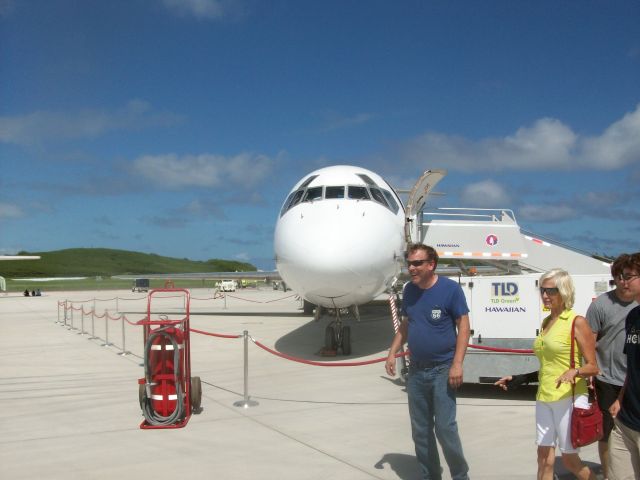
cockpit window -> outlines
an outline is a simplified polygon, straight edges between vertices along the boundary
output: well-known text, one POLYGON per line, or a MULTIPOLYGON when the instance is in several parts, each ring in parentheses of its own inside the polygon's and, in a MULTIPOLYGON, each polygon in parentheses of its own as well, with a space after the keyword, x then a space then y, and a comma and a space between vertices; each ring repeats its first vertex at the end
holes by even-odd
MULTIPOLYGON (((295 191, 291 193, 283 205, 280 216, 284 215, 286 212, 301 202, 314 202, 329 199, 344 199, 346 194, 346 198, 357 200, 372 200, 397 214, 399 209, 399 205, 393 194, 388 190, 377 187, 373 182, 368 186, 358 186, 354 185, 348 186, 321 186, 307 187, 315 177, 308 179, 295 191)), ((371 181, 369 177, 366 178, 371 181)))
POLYGON ((301 200, 304 193, 304 189, 300 189, 298 190, 297 190, 292 198, 290 203, 287 209, 289 209, 294 206, 298 204, 301 200))
POLYGON ((391 210, 395 213, 397 213, 399 209, 399 206, 392 193, 387 190, 382 189, 382 191, 388 203, 391 210))
POLYGON ((321 200, 322 198, 322 193, 323 187, 313 187, 307 189, 303 199, 304 202, 310 202, 316 200, 321 200))
POLYGON ((291 192, 293 193, 290 193, 283 205, 280 214, 281 217, 289 208, 290 203, 296 192, 291 192))
POLYGON ((376 186, 376 184, 368 175, 364 174, 356 174, 369 186, 376 186))
POLYGON ((337 199, 344 198, 345 187, 343 186, 329 186, 325 187, 325 198, 328 199, 337 199))
POLYGON ((307 187, 314 179, 318 177, 318 175, 312 175, 304 181, 300 186, 299 189, 303 189, 307 187))
POLYGON ((389 206, 388 205, 380 189, 379 189, 375 187, 371 187, 370 190, 372 196, 374 200, 381 204, 385 206, 389 206))
POLYGON ((359 200, 363 200, 370 199, 369 193, 366 187, 362 186, 348 186, 348 198, 353 199, 359 200))

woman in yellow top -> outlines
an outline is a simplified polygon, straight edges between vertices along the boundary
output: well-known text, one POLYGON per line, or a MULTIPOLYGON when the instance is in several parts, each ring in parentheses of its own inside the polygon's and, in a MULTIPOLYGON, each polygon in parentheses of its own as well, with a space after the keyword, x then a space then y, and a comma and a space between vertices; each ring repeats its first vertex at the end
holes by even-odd
POLYGON ((555 269, 542 275, 539 282, 542 301, 545 307, 550 310, 550 315, 543 320, 539 335, 534 342, 534 351, 540 363, 540 370, 531 374, 503 377, 496 384, 505 390, 515 387, 517 383, 537 380, 539 384, 536 399, 536 416, 538 480, 552 480, 554 475, 555 447, 559 446, 564 466, 579 479, 590 480, 597 478, 578 456, 578 450, 572 447, 570 425, 573 405, 586 409, 589 405, 585 378, 598 374, 595 350, 595 339, 585 318, 576 314, 572 309, 575 297, 575 291, 572 279, 565 270, 555 269), (570 368, 571 326, 574 321, 577 347, 574 352, 576 368, 570 368), (572 405, 572 385, 575 386, 574 399, 572 405), (531 377, 537 373, 537 378, 531 377))

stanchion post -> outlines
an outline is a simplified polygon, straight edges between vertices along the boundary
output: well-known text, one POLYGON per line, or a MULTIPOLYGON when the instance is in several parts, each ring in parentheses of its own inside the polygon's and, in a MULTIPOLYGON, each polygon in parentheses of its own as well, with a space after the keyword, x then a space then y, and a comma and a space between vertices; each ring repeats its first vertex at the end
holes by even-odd
POLYGON ((121 317, 122 323, 121 321, 122 329, 122 351, 117 355, 124 356, 129 354, 131 353, 126 351, 125 334, 125 315, 121 313, 121 317))
POLYGON ((74 309, 73 304, 72 302, 70 310, 71 312, 70 326, 68 328, 71 330, 75 330, 74 323, 74 309))
POLYGON ((67 324, 67 318, 68 304, 68 300, 65 299, 64 304, 64 325, 66 328, 67 324))
POLYGON ((81 310, 81 327, 80 332, 77 333, 80 335, 84 335, 84 316, 85 318, 84 305, 81 310))
POLYGON ((247 330, 243 331, 244 347, 244 399, 234 402, 234 406, 246 408, 253 406, 257 406, 259 403, 256 401, 250 399, 248 392, 248 339, 249 335, 247 330))
POLYGON ((95 339, 95 308, 94 308, 91 313, 91 337, 87 338, 90 339, 95 339))
POLYGON ((100 346, 106 347, 111 346, 111 343, 109 343, 109 337, 108 326, 109 318, 108 309, 106 309, 104 313, 105 317, 105 342, 100 346))
POLYGON ((227 310, 227 297, 226 293, 223 294, 224 300, 224 305, 223 309, 227 310))

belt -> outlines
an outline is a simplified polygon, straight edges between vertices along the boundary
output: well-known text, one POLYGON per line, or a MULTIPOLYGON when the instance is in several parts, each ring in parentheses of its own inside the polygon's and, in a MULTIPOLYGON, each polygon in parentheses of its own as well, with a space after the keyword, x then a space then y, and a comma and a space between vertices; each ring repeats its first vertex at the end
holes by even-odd
POLYGON ((451 364, 453 360, 435 361, 422 361, 411 359, 409 366, 416 369, 427 369, 436 367, 445 364, 451 364))

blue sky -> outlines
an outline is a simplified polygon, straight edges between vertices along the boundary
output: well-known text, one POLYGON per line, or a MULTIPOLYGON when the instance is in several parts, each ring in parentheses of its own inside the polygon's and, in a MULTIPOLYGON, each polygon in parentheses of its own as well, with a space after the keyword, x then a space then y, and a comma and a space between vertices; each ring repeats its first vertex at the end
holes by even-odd
POLYGON ((640 7, 639 1, 464 1, 128 0, 0 0, 0 254, 80 247, 118 248, 198 260, 218 258, 246 260, 262 268, 273 268, 272 231, 282 202, 292 185, 307 172, 330 164, 355 164, 374 170, 399 188, 410 188, 423 170, 444 167, 449 173, 437 188, 447 195, 436 200, 438 206, 512 208, 523 228, 588 251, 613 255, 640 249, 640 7))

